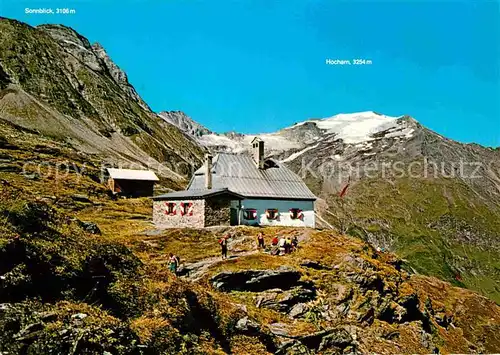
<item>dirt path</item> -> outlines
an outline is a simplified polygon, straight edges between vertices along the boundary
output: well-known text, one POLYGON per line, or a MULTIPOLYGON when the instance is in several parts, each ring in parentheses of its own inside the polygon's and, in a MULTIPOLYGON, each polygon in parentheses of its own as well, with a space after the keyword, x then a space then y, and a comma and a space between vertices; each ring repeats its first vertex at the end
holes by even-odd
POLYGON ((197 262, 182 264, 179 270, 179 275, 191 281, 197 281, 207 272, 209 268, 215 265, 223 263, 227 260, 233 260, 237 259, 241 257, 256 254, 260 252, 257 250, 250 250, 252 251, 238 252, 234 253, 226 259, 222 259, 220 256, 207 258, 197 262))
MULTIPOLYGON (((227 260, 232 260, 251 255, 257 254, 262 251, 257 249, 256 245, 252 245, 252 249, 249 250, 241 249, 245 247, 245 243, 251 242, 256 238, 249 236, 242 236, 230 241, 228 245, 228 254, 230 254, 229 259, 223 259, 219 256, 206 258, 195 262, 181 264, 179 271, 180 276, 191 281, 197 281, 213 266, 223 263, 227 260)), ((311 230, 304 230, 296 234, 300 244, 306 241, 310 238, 311 230)))
POLYGON ((234 260, 239 258, 239 257, 251 255, 259 253, 259 251, 255 246, 251 244, 251 249, 245 248, 245 242, 249 243, 250 236, 241 236, 228 241, 228 252, 229 256, 228 259, 224 259, 220 256, 216 256, 207 258, 194 262, 182 264, 179 270, 179 275, 191 281, 197 281, 207 272, 210 267, 225 262, 225 260, 234 260))

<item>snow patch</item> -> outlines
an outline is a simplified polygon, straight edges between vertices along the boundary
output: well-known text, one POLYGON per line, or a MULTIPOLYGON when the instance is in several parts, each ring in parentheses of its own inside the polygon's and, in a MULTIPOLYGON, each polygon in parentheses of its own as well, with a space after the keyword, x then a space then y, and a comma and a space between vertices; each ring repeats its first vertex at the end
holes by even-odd
POLYGON ((63 39, 62 41, 69 44, 73 45, 80 48, 81 49, 85 51, 89 51, 89 49, 84 47, 83 46, 79 44, 69 40, 63 39))
POLYGON ((386 138, 391 138, 400 137, 411 138, 413 135, 414 129, 410 128, 406 128, 398 131, 394 131, 390 132, 385 135, 386 138))
MULTIPOLYGON (((281 151, 285 150, 301 148, 302 146, 300 143, 293 141, 288 138, 281 136, 277 134, 263 134, 258 136, 259 138, 263 140, 267 149, 281 151)), ((244 138, 248 138, 247 143, 248 145, 253 140, 254 136, 247 136, 244 138)))
POLYGON ((298 152, 294 153, 287 158, 281 161, 282 162, 287 162, 292 161, 301 155, 310 150, 318 147, 319 145, 320 144, 316 144, 316 145, 308 147, 298 152))
POLYGON ((384 131, 398 128, 398 123, 397 119, 401 117, 396 117, 381 115, 370 111, 350 114, 340 114, 327 118, 310 120, 299 123, 292 127, 300 126, 308 122, 315 123, 318 128, 323 130, 330 134, 335 134, 335 138, 341 139, 348 144, 356 144, 362 142, 373 140, 373 135, 384 131))
POLYGON ((206 146, 226 146, 232 149, 236 149, 241 145, 238 142, 227 137, 222 135, 212 134, 208 134, 206 135, 202 135, 202 136, 198 138, 199 143, 206 146))

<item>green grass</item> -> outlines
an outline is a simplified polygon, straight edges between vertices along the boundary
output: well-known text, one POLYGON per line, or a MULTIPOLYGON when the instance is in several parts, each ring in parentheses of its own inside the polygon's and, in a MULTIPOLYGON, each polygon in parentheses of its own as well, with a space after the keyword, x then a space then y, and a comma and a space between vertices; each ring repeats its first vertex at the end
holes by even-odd
MULTIPOLYGON (((413 269, 423 274, 436 276, 447 281, 479 291, 494 300, 500 303, 500 270, 497 262, 500 258, 500 210, 493 205, 487 204, 463 183, 448 179, 400 179, 392 184, 379 179, 360 181, 351 188, 344 204, 340 204, 338 198, 333 197, 328 201, 332 210, 351 225, 351 231, 356 230, 356 235, 375 242, 390 239, 389 248, 405 259, 413 269), (462 281, 456 280, 458 274, 462 281)), ((331 217, 330 221, 338 225, 339 221, 331 217)))

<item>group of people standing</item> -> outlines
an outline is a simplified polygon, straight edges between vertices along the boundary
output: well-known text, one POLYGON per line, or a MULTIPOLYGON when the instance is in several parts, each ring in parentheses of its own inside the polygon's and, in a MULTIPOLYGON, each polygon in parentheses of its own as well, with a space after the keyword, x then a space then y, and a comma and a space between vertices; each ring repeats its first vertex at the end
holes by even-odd
MULTIPOLYGON (((270 251, 272 255, 283 255, 288 254, 297 249, 298 245, 298 239, 296 235, 292 237, 288 236, 284 237, 284 236, 278 237, 280 236, 274 236, 271 242, 271 249, 270 251)), ((258 247, 264 249, 265 249, 264 235, 260 232, 257 238, 258 242, 258 247)))
MULTIPOLYGON (((271 247, 267 250, 273 255, 283 255, 288 254, 292 252, 297 249, 298 245, 298 239, 296 235, 292 237, 288 236, 284 237, 274 236, 271 242, 271 247)), ((228 239, 232 236, 229 234, 225 234, 218 242, 221 248, 221 255, 222 259, 227 259, 228 249, 228 239)), ((261 231, 257 237, 257 246, 259 249, 266 250, 266 245, 263 233, 261 231)))
MULTIPOLYGON (((268 251, 273 255, 283 255, 288 254, 292 252, 297 249, 298 245, 298 240, 297 236, 289 237, 291 236, 275 236, 272 238, 271 245, 269 250, 266 249, 266 245, 263 233, 261 231, 257 237, 257 244, 258 248, 268 251)), ((221 237, 218 242, 221 248, 221 255, 222 259, 228 259, 228 239, 232 236, 228 233, 221 237)), ((168 263, 170 271, 176 275, 180 262, 178 257, 172 253, 170 253, 168 263)))

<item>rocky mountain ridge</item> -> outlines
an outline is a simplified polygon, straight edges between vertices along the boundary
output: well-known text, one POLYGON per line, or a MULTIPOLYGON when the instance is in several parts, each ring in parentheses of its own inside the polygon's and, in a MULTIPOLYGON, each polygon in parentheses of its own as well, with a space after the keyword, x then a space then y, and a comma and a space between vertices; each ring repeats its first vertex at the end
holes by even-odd
POLYGON ((214 134, 210 130, 198 123, 181 111, 164 111, 157 114, 167 122, 178 127, 182 131, 195 139, 205 135, 209 135, 214 134))
POLYGON ((2 87, 0 94, 0 118, 21 127, 33 130, 57 140, 68 143, 83 153, 97 156, 106 164, 134 167, 148 167, 164 177, 167 185, 176 186, 187 178, 193 167, 200 164, 203 150, 180 130, 153 113, 129 82, 126 75, 110 58, 102 46, 96 43, 91 45, 88 40, 72 29, 61 25, 43 25, 35 28, 14 20, 0 18, 0 41, 2 49, 0 53, 0 68, 2 87))
MULTIPOLYGON (((295 168, 297 172, 304 174, 308 171, 313 172, 330 173, 328 181, 323 181, 322 189, 331 192, 342 187, 349 178, 355 179, 363 176, 363 167, 376 161, 380 166, 385 162, 399 161, 407 164, 417 159, 428 159, 431 166, 427 174, 448 175, 453 174, 460 168, 460 176, 453 176, 463 180, 472 185, 482 184, 478 191, 496 199, 500 196, 500 158, 499 150, 474 144, 463 144, 449 139, 425 127, 412 117, 408 116, 392 117, 368 111, 348 114, 340 114, 322 119, 309 119, 271 133, 261 134, 215 133, 197 123, 190 118, 186 121, 170 121, 192 137, 201 145, 215 152, 222 151, 238 153, 250 150, 250 141, 256 136, 264 141, 267 154, 295 168), (192 130, 181 127, 195 127, 196 134, 191 134, 192 130), (333 167, 338 171, 325 171, 333 167)), ((183 113, 177 114, 186 117, 183 113)))
POLYGON ((119 68, 111 59, 103 47, 98 43, 90 44, 88 40, 72 29, 61 25, 41 25, 37 28, 44 30, 53 38, 69 53, 89 67, 93 70, 101 73, 110 75, 114 80, 133 100, 138 102, 141 107, 148 111, 152 111, 140 97, 128 80, 126 73, 119 68))

